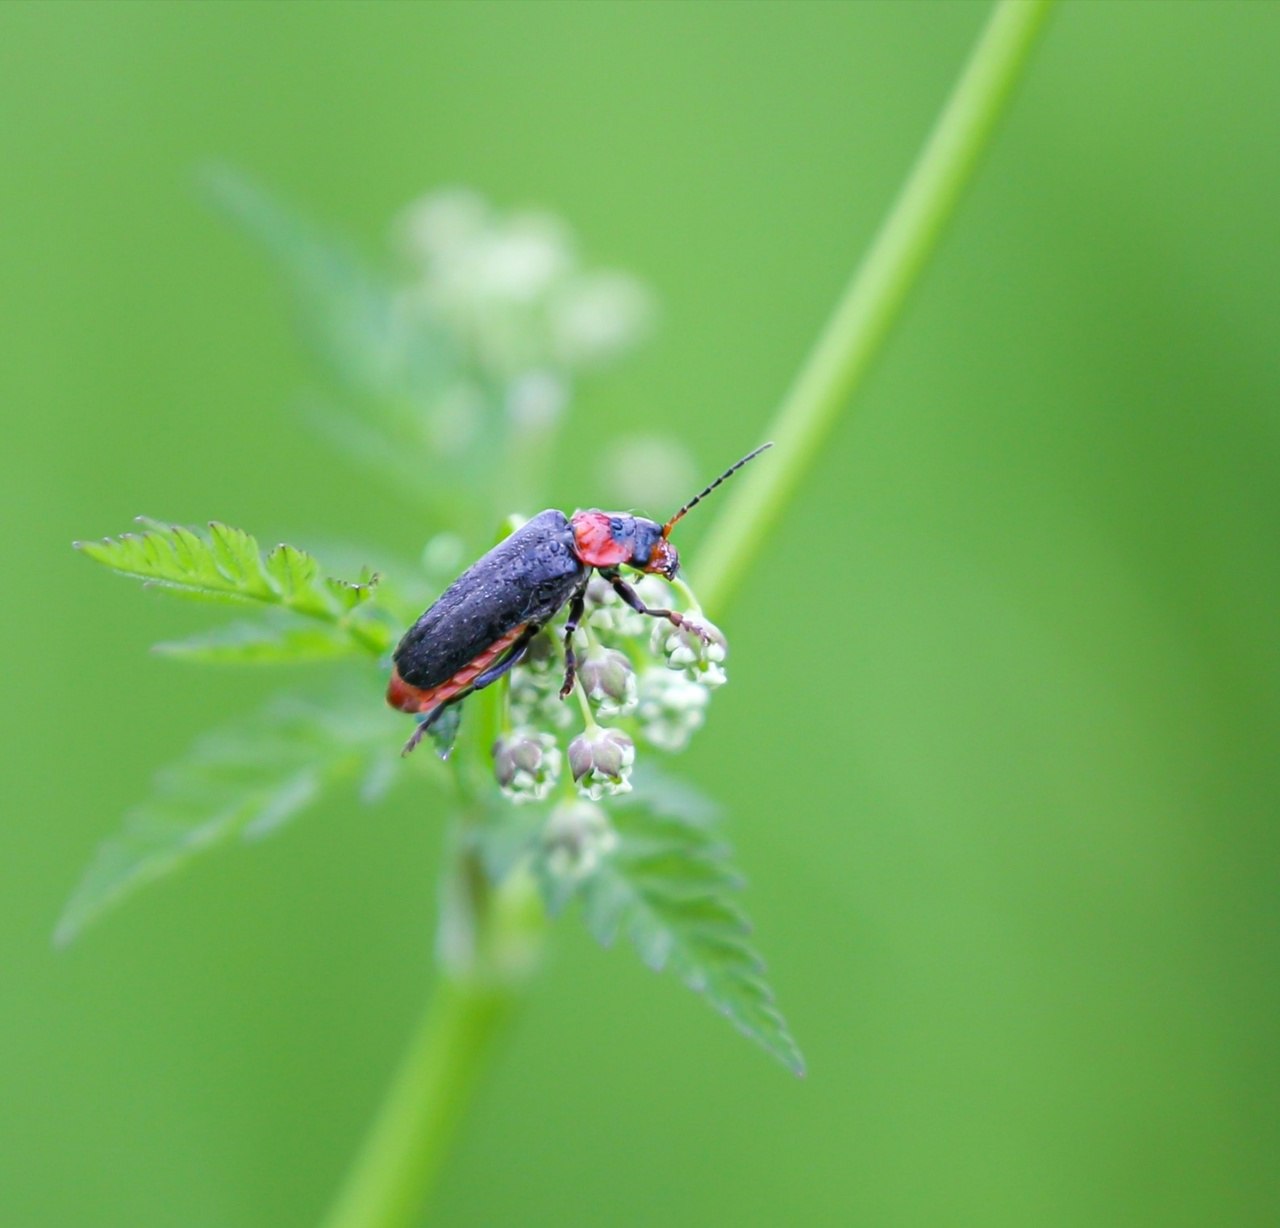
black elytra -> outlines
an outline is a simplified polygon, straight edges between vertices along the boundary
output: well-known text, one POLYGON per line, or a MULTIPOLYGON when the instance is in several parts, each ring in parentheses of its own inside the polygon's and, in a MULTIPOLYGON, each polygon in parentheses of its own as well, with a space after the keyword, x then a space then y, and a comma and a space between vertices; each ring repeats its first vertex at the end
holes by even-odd
POLYGON ((674 610, 648 607, 620 576, 620 565, 674 579, 679 567, 679 554, 667 539, 673 526, 689 509, 770 444, 762 445, 737 462, 664 524, 626 514, 592 510, 576 512, 572 518, 549 508, 525 523, 463 572, 406 632, 393 654, 394 666, 387 690, 387 702, 399 710, 420 715, 420 724, 404 748, 407 754, 447 708, 502 677, 521 660, 531 640, 566 604, 570 607, 564 630, 566 669, 561 698, 571 692, 577 662, 571 641, 583 614, 587 583, 596 569, 631 608, 707 637, 700 625, 674 610))

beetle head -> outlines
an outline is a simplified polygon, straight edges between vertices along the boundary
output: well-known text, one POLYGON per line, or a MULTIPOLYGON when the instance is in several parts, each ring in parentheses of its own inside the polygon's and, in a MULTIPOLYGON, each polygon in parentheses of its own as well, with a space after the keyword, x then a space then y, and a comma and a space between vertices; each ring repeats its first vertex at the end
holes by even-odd
POLYGON ((668 539, 665 527, 648 519, 636 518, 632 538, 632 554, 628 562, 630 566, 643 572, 662 575, 669 581, 675 578, 680 565, 678 551, 668 539))
POLYGON ((588 566, 605 569, 625 565, 646 573, 663 575, 667 580, 674 580, 680 567, 679 553, 669 540, 672 529, 684 515, 740 468, 772 444, 766 443, 741 459, 686 504, 664 524, 625 513, 610 513, 598 509, 578 510, 571 518, 574 546, 579 559, 588 566))
POLYGON ((660 574, 673 579, 679 566, 678 552, 666 539, 663 526, 653 521, 623 513, 612 513, 591 509, 576 512, 571 520, 578 556, 586 565, 605 568, 625 565, 640 571, 660 574))

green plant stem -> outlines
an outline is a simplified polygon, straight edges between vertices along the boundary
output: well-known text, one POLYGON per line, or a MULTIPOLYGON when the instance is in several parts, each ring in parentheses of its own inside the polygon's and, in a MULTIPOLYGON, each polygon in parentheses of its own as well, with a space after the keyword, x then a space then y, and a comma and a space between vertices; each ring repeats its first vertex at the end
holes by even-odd
POLYGON ((717 612, 730 597, 867 372, 940 237, 1024 67, 1053 0, 999 0, 962 73, 881 228, 783 402, 768 436, 778 445, 772 458, 751 467, 728 496, 699 554, 698 591, 704 603, 717 612))
MULTIPOLYGON (((702 601, 719 610, 726 602, 874 357, 936 242, 1015 84, 1053 0, 1000 0, 896 202, 779 412, 772 436, 779 446, 776 463, 756 466, 726 502, 700 557, 702 601)), ((416 1221, 493 1037, 517 996, 515 991, 445 974, 325 1228, 402 1228, 416 1221)), ((475 918, 482 930, 488 917, 475 918)))
POLYGON ((598 727, 598 723, 595 719, 585 690, 580 680, 575 679, 574 689, 585 726, 588 731, 595 731, 598 727))
POLYGON ((348 1180, 325 1222, 325 1228, 407 1228, 420 1220, 423 1196, 432 1185, 494 1037, 515 1004, 512 991, 443 975, 408 1049, 348 1180))

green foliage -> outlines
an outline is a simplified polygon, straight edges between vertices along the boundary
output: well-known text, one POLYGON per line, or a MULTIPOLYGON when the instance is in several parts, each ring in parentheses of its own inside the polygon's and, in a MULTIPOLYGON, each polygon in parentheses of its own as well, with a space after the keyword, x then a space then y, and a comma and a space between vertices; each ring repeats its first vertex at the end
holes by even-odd
MULTIPOLYGON (((310 416, 350 459, 374 464, 382 481, 397 480, 427 509, 434 536, 422 558, 431 585, 447 582, 464 551, 460 543, 510 514, 539 506, 548 458, 577 384, 624 352, 644 330, 648 294, 627 276, 583 267, 567 228, 544 214, 499 212, 471 192, 444 192, 414 203, 402 219, 403 268, 384 276, 238 174, 218 169, 207 178, 215 198, 274 256, 296 293, 305 328, 328 377, 327 405, 310 416)), ((609 797, 608 811, 590 800, 514 807, 495 788, 490 750, 498 727, 492 692, 470 737, 466 720, 449 766, 467 815, 445 898, 472 899, 459 885, 488 879, 502 885, 515 867, 530 867, 551 916, 578 899, 591 932, 606 945, 622 934, 650 968, 672 972, 797 1074, 803 1062, 776 1009, 737 897, 741 885, 704 798, 642 765, 634 794, 609 797)), ((185 758, 159 775, 150 799, 127 815, 122 831, 104 843, 56 927, 60 944, 138 887, 237 835, 252 839, 274 830, 342 781, 361 777, 367 799, 401 776, 404 724, 367 691, 322 704, 283 699, 255 717, 201 739, 185 758)), ((203 531, 143 519, 139 532, 75 546, 104 567, 181 595, 255 608, 258 617, 155 646, 164 655, 197 664, 381 660, 420 605, 383 587, 366 568, 354 583, 330 577, 310 554, 285 544, 264 553, 252 534, 214 521, 203 531)), ((700 674, 640 697, 653 711, 637 725, 637 737, 656 722, 668 732, 651 746, 674 750, 702 720, 700 674)), ((454 707, 433 731, 438 753, 452 750, 461 709, 454 707)), ((536 680, 558 708, 559 679, 548 673, 536 680)), ((647 682, 679 682, 674 667, 649 671, 647 682)), ((632 634, 639 657, 648 654, 648 626, 632 634)), ((601 769, 613 792, 627 773, 601 769)), ((421 771, 440 770, 432 757, 418 754, 421 771)))
POLYGON ((361 798, 373 802, 397 779, 394 719, 368 702, 368 694, 353 693, 326 705, 290 697, 278 699, 260 714, 201 737, 186 756, 157 775, 151 797, 127 814, 121 831, 104 842, 65 908, 55 932, 55 942, 66 944, 90 922, 138 888, 177 869, 201 852, 239 835, 249 840, 270 834, 342 780, 359 779, 361 798))
POLYGON ((646 333, 653 308, 647 290, 627 275, 583 263, 568 228, 555 216, 529 210, 503 211, 466 189, 445 189, 409 203, 396 221, 396 260, 384 269, 297 215, 269 192, 230 168, 214 166, 204 176, 209 195, 274 261, 294 295, 301 327, 325 377, 323 388, 302 403, 307 422, 341 452, 446 524, 535 509, 553 442, 579 383, 611 365, 646 333))
MULTIPOLYGON (((670 971, 795 1074, 804 1074, 803 1059, 775 1005, 773 993, 764 978, 764 962, 747 940, 752 929, 737 899, 744 882, 730 863, 731 851, 720 835, 716 806, 690 786, 647 767, 637 773, 636 790, 610 806, 608 824, 598 833, 581 835, 572 841, 573 860, 565 858, 565 843, 554 838, 556 809, 540 806, 506 806, 496 801, 471 832, 486 872, 498 884, 523 863, 530 865, 549 912, 557 916, 574 900, 580 900, 585 921, 594 938, 609 947, 622 935, 651 969, 670 971)), ((568 806, 595 809, 589 802, 569 802, 568 806)))
MULTIPOLYGON (((140 519, 144 532, 74 544, 82 553, 121 574, 146 581, 147 585, 206 600, 258 603, 329 624, 333 633, 327 638, 331 647, 345 639, 352 649, 380 655, 390 647, 392 630, 371 602, 377 577, 367 574, 355 583, 323 576, 315 558, 292 546, 281 543, 264 556, 255 538, 243 530, 211 521, 207 536, 188 528, 140 519)), ((320 638, 265 631, 256 639, 246 631, 231 631, 219 637, 164 646, 165 652, 210 660, 281 660, 288 656, 338 655, 336 651, 320 652, 320 638)))
POLYGON ((690 822, 656 816, 643 807, 620 809, 614 817, 620 844, 580 886, 586 924, 597 940, 608 947, 621 934, 633 945, 643 962, 656 971, 667 969, 704 997, 739 1029, 798 1075, 805 1073, 803 1059, 774 1003, 774 995, 763 977, 764 963, 747 940, 751 928, 736 898, 743 882, 729 863, 729 850, 712 829, 690 822))

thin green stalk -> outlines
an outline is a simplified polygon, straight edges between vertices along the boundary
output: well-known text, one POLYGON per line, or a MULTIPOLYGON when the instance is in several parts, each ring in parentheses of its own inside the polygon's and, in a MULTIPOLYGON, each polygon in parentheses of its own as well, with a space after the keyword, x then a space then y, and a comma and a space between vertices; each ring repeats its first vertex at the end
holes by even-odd
POLYGON ((444 976, 438 984, 348 1180, 325 1222, 325 1228, 408 1228, 420 1221, 424 1195, 433 1185, 493 1038, 515 1003, 511 991, 444 976))
POLYGON ((908 294, 935 247, 1023 69, 1053 0, 1002 0, 995 7, 964 70, 882 226, 787 395, 768 435, 777 445, 772 458, 751 468, 731 491, 698 555, 698 589, 705 604, 718 613, 730 596, 813 461, 879 351, 908 294))
POLYGON ((575 680, 574 689, 585 727, 589 731, 596 731, 599 727, 594 717, 586 692, 580 680, 575 680))
MULTIPOLYGON (((771 437, 779 444, 776 463, 756 466, 727 501, 700 556, 700 594, 717 612, 726 602, 881 345, 954 207, 1023 67, 1052 0, 1000 0, 905 185, 781 409, 771 437)), ((445 974, 325 1228, 406 1228, 417 1221, 494 1035, 517 997, 514 987, 445 974)), ((479 896, 476 907, 491 915, 494 896, 479 896)), ((492 915, 474 917, 479 932, 491 930, 492 915)))

